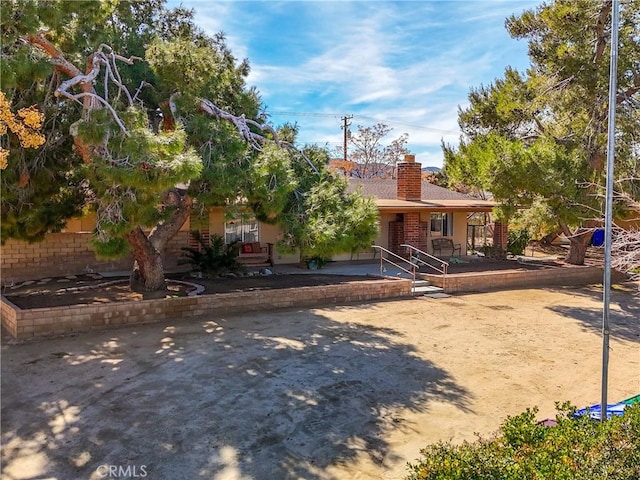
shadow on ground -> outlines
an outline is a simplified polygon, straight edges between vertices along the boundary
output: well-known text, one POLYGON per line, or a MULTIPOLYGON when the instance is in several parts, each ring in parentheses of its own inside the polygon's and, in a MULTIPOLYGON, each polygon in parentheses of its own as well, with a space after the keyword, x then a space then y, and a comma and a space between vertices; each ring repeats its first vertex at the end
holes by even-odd
MULTIPOLYGON (((628 283, 613 286, 610 297, 609 318, 611 336, 620 339, 631 341, 640 342, 640 333, 638 326, 640 319, 640 292, 635 291, 635 285, 628 283)), ((547 308, 566 317, 576 319, 589 331, 602 332, 603 316, 603 306, 595 308, 577 307, 572 307, 560 305, 555 305, 547 308)), ((584 296, 603 303, 603 290, 601 284, 578 289, 567 287, 562 290, 571 291, 575 295, 584 296)))
POLYGON ((23 478, 100 479, 106 465, 143 469, 149 479, 260 479, 331 479, 326 469, 364 456, 382 467, 393 460, 386 438, 391 430, 413 428, 403 418, 402 411, 427 411, 432 401, 446 402, 466 412, 472 396, 441 368, 418 356, 408 340, 393 329, 338 322, 306 311, 212 319, 207 322, 183 322, 162 326, 155 325, 3 347, 2 378, 2 464, 5 480, 23 478))

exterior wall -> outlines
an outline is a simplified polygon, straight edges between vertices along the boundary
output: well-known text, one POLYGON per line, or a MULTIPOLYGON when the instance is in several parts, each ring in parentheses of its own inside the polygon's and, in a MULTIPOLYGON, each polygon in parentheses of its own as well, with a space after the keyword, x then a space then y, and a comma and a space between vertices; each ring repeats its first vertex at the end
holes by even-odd
POLYGON ((468 255, 467 246, 467 220, 468 212, 453 212, 453 240, 454 244, 461 244, 461 256, 468 255))
POLYGON ((347 284, 274 290, 270 290, 266 295, 264 291, 248 291, 225 294, 208 295, 95 305, 80 305, 64 307, 23 310, 2 297, 0 303, 2 318, 2 324, 13 337, 20 340, 38 337, 64 334, 120 326, 200 318, 209 319, 218 315, 228 315, 272 309, 334 304, 403 297, 411 295, 411 280, 387 280, 358 281, 347 284))
MULTIPOLYGON (((32 243, 10 239, 0 247, 0 268, 3 284, 31 279, 91 272, 129 272, 134 262, 130 254, 116 260, 105 260, 97 259, 90 245, 95 224, 95 214, 91 212, 82 217, 70 219, 61 233, 49 233, 43 241, 32 243)), ((163 256, 166 269, 170 270, 185 267, 177 264, 183 253, 181 248, 189 245, 189 222, 187 221, 178 234, 169 242, 163 256)))
MULTIPOLYGON (((5 245, 0 246, 0 268, 3 283, 55 276, 93 272, 127 272, 132 268, 133 260, 130 255, 116 260, 98 260, 89 245, 96 216, 90 214, 81 218, 71 219, 62 233, 50 234, 41 242, 30 244, 22 241, 8 240, 5 245)), ((189 267, 179 263, 184 253, 181 248, 190 245, 190 224, 188 220, 180 231, 170 242, 164 254, 165 268, 169 270, 184 269, 189 267)), ((260 224, 260 235, 261 243, 274 243, 274 264, 298 264, 299 254, 286 254, 279 252, 276 246, 280 233, 276 225, 260 224)), ((454 243, 460 243, 462 247, 462 254, 466 255, 466 212, 455 212, 454 217, 454 243)), ((380 230, 374 244, 389 248, 389 223, 395 220, 396 212, 385 212, 380 215, 380 230)), ((210 234, 224 235, 224 216, 223 209, 212 209, 208 218, 210 234)), ((333 260, 344 261, 355 259, 363 260, 377 258, 378 253, 371 250, 352 254, 348 253, 336 256, 333 260)), ((418 233, 418 240, 409 242, 421 246, 424 251, 432 253, 430 237, 427 237, 426 246, 418 233)), ((419 214, 414 213, 410 214, 428 224, 430 212, 424 211, 419 214)))
POLYGON ((217 235, 224 236, 224 226, 225 222, 223 209, 217 208, 211 210, 209 216, 209 230, 212 235, 216 234, 217 235))
MULTIPOLYGON (((278 251, 277 244, 280 237, 280 231, 277 225, 266 224, 261 222, 259 227, 260 229, 259 236, 261 244, 271 243, 274 245, 273 258, 274 264, 297 264, 300 256, 296 253, 292 254, 286 254, 278 251)), ((224 213, 224 209, 220 208, 215 208, 211 210, 209 217, 209 229, 212 234, 224 235, 224 226, 225 222, 224 213)))
MULTIPOLYGON (((47 235, 42 242, 30 243, 11 239, 0 247, 0 265, 3 284, 18 281, 40 278, 92 272, 127 272, 131 270, 133 263, 131 255, 115 260, 98 260, 90 246, 92 234, 87 231, 77 233, 57 233, 47 235)), ((171 270, 182 267, 178 262, 183 253, 181 248, 188 245, 189 236, 187 231, 181 231, 169 242, 163 256, 165 269, 171 270)))
MULTIPOLYGON (((467 212, 453 212, 453 242, 461 245, 461 255, 467 255, 467 212)), ((431 211, 421 211, 419 215, 419 221, 426 229, 426 237, 420 233, 417 241, 408 241, 429 254, 433 254, 433 249, 431 243, 430 220, 431 211)), ((396 213, 383 213, 380 218, 380 232, 375 243, 385 248, 390 249, 390 238, 389 234, 390 230, 394 228, 393 225, 396 220, 396 213)), ((403 225, 403 239, 407 239, 405 231, 407 229, 403 225)), ((405 212, 405 219, 408 217, 405 212)))
POLYGON ((279 251, 277 244, 280 237, 280 231, 277 225, 273 225, 261 223, 260 226, 260 239, 261 243, 270 243, 274 244, 273 260, 274 264, 295 264, 299 263, 299 257, 298 253, 289 254, 279 251))

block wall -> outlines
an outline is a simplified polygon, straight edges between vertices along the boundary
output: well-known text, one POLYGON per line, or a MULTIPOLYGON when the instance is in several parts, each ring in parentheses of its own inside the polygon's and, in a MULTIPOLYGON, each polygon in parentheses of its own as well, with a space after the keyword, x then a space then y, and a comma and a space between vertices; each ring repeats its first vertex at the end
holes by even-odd
MULTIPOLYGON (((134 259, 129 255, 116 260, 98 260, 90 247, 91 233, 87 232, 57 233, 47 235, 42 242, 31 243, 10 239, 4 245, 0 246, 0 272, 3 284, 18 281, 90 272, 128 272, 132 267, 134 259)), ((183 253, 181 248, 188 245, 189 239, 189 231, 180 231, 169 243, 164 253, 165 269, 174 269, 178 267, 178 261, 183 253)))
MULTIPOLYGON (((424 275, 432 285, 442 287, 448 293, 479 292, 503 289, 536 288, 548 286, 579 286, 593 284, 602 282, 603 270, 601 266, 577 266, 575 267, 565 267, 561 269, 553 268, 538 270, 517 271, 519 270, 505 271, 482 272, 448 275, 445 280, 441 275, 424 275)), ((622 275, 615 273, 616 281, 624 279, 622 275)))
POLYGON ((411 295, 411 281, 402 279, 358 281, 347 284, 272 290, 267 294, 263 291, 248 291, 223 294, 208 295, 129 302, 22 310, 5 298, 1 297, 2 324, 13 337, 19 340, 106 328, 116 326, 131 325, 199 318, 206 319, 221 315, 229 315, 274 309, 357 302, 407 296, 411 295))

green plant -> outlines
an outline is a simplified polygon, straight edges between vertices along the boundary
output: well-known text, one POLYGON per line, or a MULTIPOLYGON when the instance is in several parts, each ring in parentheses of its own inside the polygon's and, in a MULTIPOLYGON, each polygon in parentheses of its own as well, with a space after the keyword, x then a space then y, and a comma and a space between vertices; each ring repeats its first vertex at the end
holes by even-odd
POLYGON ((506 251, 502 248, 498 246, 489 245, 485 245, 480 248, 481 253, 483 253, 486 258, 501 260, 506 259, 506 251))
POLYGON ((326 257, 318 256, 314 256, 309 258, 306 260, 307 267, 310 269, 318 269, 322 268, 326 264, 328 260, 326 257))
POLYGON ((557 406, 556 427, 543 426, 536 421, 537 409, 528 409, 520 415, 507 418, 503 423, 499 433, 490 438, 479 438, 475 441, 454 445, 449 442, 441 442, 427 447, 421 451, 422 457, 418 463, 409 465, 411 473, 406 480, 529 480, 546 479, 569 480, 628 480, 640 478, 640 404, 629 405, 622 416, 615 417, 605 422, 594 421, 586 416, 574 418, 575 408, 567 403, 557 406))
POLYGON ((507 252, 514 255, 520 255, 524 254, 525 249, 529 243, 531 239, 528 229, 524 228, 517 229, 511 230, 508 233, 507 252))
POLYGON ((201 272, 210 275, 243 270, 244 266, 237 260, 238 254, 238 247, 237 242, 229 245, 225 244, 224 239, 221 235, 215 234, 211 235, 209 244, 206 243, 198 231, 192 231, 191 234, 198 242, 201 248, 184 247, 182 248, 186 253, 186 259, 179 263, 190 263, 195 271, 201 272))

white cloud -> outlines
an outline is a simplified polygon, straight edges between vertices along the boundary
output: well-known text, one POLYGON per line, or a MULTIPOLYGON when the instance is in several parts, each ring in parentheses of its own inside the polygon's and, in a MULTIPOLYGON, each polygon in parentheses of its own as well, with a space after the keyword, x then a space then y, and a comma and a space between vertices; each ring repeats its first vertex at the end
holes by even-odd
POLYGON ((507 65, 526 66, 525 45, 509 38, 504 28, 504 19, 512 13, 518 13, 539 3, 535 0, 482 1, 362 2, 231 2, 182 0, 185 6, 195 8, 197 23, 209 33, 226 32, 229 47, 237 58, 248 58, 252 69, 247 83, 257 87, 269 111, 288 111, 298 115, 272 117, 275 123, 298 122, 302 143, 328 143, 332 146, 342 145, 341 116, 355 113, 354 124, 370 125, 378 121, 393 126, 392 138, 404 132, 409 133, 409 148, 435 166, 442 163, 441 139, 456 144, 458 135, 457 114, 459 105, 466 106, 469 88, 489 83, 501 75, 507 65))

